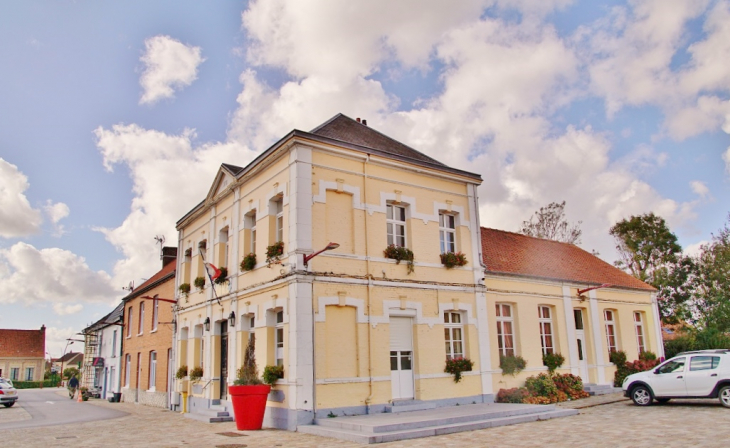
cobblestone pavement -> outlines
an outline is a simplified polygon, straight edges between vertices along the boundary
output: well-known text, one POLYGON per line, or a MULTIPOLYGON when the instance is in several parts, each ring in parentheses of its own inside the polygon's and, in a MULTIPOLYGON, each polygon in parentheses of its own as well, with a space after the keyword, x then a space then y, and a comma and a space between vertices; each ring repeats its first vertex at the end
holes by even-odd
MULTIPOLYGON (((435 437, 410 440, 377 445, 390 448, 397 447, 531 447, 554 446, 608 447, 681 446, 727 447, 730 439, 730 409, 725 409, 715 400, 689 400, 641 408, 615 394, 608 396, 594 397, 564 405, 585 405, 577 416, 435 437)), ((178 413, 127 403, 114 404, 97 400, 77 405, 114 407, 131 414, 122 418, 81 424, 73 427, 49 427, 30 430, 14 430, 2 431, 2 443, 7 446, 42 447, 101 447, 114 446, 137 447, 281 447, 304 448, 312 447, 335 448, 363 447, 358 444, 285 431, 271 430, 237 432, 234 423, 208 424, 185 418, 178 413), (219 434, 226 432, 244 435, 239 437, 230 437, 219 434)))

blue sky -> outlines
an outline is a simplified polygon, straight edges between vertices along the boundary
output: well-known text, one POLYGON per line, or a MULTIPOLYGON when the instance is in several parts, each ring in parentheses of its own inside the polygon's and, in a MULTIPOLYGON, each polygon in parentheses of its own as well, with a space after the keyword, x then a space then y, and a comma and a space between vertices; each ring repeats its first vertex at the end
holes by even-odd
POLYGON ((50 328, 49 349, 59 357, 63 340, 111 310, 130 280, 138 284, 160 268, 154 235, 165 235, 169 245, 176 245, 175 221, 204 197, 221 162, 242 165, 293 128, 309 130, 339 112, 368 119, 369 125, 455 167, 481 173, 480 210, 483 225, 515 231, 538 207, 566 199, 569 220, 582 222, 584 249, 597 249, 608 262, 616 257, 607 229, 620 218, 652 211, 666 218, 684 248, 692 251, 725 223, 730 206, 730 2, 702 0, 581 2, 568 0, 472 1, 371 1, 362 4, 321 0, 255 2, 129 1, 26 1, 0 4, 0 276, 0 327, 34 328, 44 324, 50 328))

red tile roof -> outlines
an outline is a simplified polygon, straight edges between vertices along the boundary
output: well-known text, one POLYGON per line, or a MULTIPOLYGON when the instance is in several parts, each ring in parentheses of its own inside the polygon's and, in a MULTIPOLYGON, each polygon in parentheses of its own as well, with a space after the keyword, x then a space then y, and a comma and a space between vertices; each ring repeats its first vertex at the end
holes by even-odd
POLYGON ((0 357, 40 358, 45 358, 45 326, 40 329, 30 330, 0 329, 0 357))
POLYGON ((135 288, 130 294, 123 299, 125 302, 134 298, 149 290, 159 282, 166 280, 168 276, 173 279, 176 269, 176 263, 174 259, 168 263, 159 271, 139 286, 135 288))
POLYGON ((615 287, 654 291, 653 287, 641 281, 595 256, 572 244, 558 242, 490 228, 481 228, 483 259, 489 273, 504 274, 588 284, 610 284, 615 287))

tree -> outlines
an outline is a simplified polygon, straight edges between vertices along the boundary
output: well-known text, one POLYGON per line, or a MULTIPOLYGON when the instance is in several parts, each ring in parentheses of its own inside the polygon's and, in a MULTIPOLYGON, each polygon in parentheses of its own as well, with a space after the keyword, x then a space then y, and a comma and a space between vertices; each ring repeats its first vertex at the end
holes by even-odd
POLYGON ((653 284, 659 291, 657 295, 660 314, 664 322, 671 324, 677 324, 682 321, 686 322, 691 320, 691 315, 689 307, 693 293, 693 289, 691 281, 694 277, 697 266, 693 257, 681 255, 676 262, 670 264, 659 268, 654 271, 653 280, 653 284))
POLYGON ((615 239, 620 259, 614 263, 617 267, 628 270, 633 276, 656 287, 654 273, 661 269, 669 269, 669 266, 678 261, 678 257, 682 250, 681 246, 677 242, 677 237, 669 230, 664 219, 651 213, 638 216, 633 216, 628 220, 621 220, 610 229, 610 233, 615 239))
POLYGON ((535 212, 529 221, 523 221, 522 226, 519 232, 525 235, 546 239, 574 244, 580 244, 582 232, 580 228, 581 221, 573 225, 569 224, 566 219, 564 210, 566 203, 564 200, 562 203, 553 202, 535 212))
POLYGON ((81 376, 79 369, 75 367, 68 367, 63 370, 63 378, 66 379, 70 379, 72 375, 75 375, 80 380, 81 376))

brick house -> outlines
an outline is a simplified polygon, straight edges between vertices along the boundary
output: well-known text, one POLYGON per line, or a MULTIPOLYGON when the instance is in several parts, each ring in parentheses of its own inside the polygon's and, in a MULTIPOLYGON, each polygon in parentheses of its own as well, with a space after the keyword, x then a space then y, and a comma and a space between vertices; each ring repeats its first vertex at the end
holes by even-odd
POLYGON ((173 315, 172 304, 164 300, 175 298, 174 284, 175 280, 177 248, 164 246, 162 256, 162 269, 134 290, 123 299, 125 322, 123 338, 122 379, 122 401, 137 403, 164 408, 170 405, 169 393, 171 380, 170 360, 172 356, 172 327, 173 315))
POLYGON ((46 326, 41 326, 40 330, 0 329, 0 376, 15 381, 42 381, 45 369, 45 338, 46 326))

